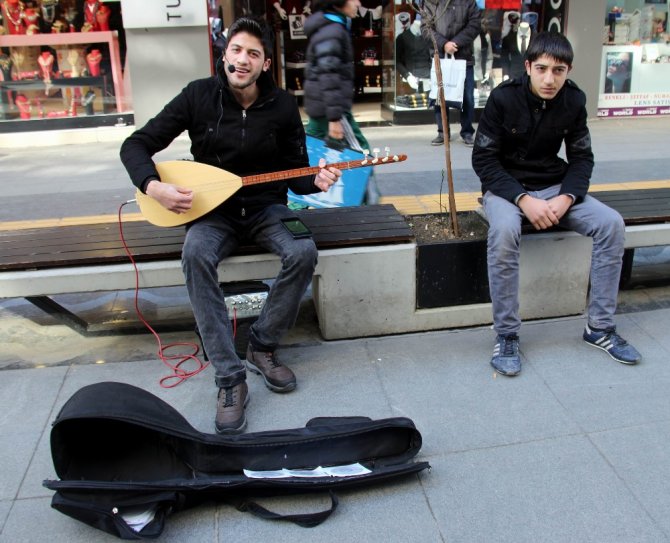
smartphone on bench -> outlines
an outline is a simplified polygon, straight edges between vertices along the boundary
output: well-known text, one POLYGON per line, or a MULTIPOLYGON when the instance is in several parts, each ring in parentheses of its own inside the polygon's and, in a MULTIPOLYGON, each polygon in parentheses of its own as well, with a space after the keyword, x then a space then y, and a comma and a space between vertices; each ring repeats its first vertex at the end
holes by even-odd
POLYGON ((295 239, 311 237, 312 233, 310 229, 298 218, 282 218, 281 221, 282 224, 286 229, 295 239))

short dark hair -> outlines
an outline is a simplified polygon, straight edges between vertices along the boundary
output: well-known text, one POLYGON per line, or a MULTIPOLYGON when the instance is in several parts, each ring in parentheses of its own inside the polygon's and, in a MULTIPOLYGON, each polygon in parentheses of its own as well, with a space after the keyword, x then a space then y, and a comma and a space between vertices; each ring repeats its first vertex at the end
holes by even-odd
POLYGON ((554 31, 543 31, 532 37, 526 52, 526 59, 531 63, 535 61, 544 54, 560 62, 563 62, 571 68, 574 57, 573 49, 568 39, 563 35, 554 31))
POLYGON ((335 8, 342 8, 346 4, 347 0, 314 0, 312 7, 312 11, 334 12, 339 10, 335 8))
POLYGON ((247 33, 257 38, 261 41, 264 51, 265 59, 271 59, 273 54, 274 37, 270 29, 264 20, 258 18, 245 16, 236 19, 230 27, 227 34, 227 42, 229 43, 235 35, 242 32, 247 33))

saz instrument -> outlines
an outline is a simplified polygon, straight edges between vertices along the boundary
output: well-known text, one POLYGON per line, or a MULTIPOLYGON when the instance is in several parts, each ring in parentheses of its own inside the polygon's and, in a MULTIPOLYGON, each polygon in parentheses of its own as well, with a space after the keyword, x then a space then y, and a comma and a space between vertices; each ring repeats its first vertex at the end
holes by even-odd
MULTIPOLYGON (((216 167, 192 161, 176 160, 158 163, 156 166, 162 182, 193 190, 192 207, 186 212, 178 214, 167 209, 154 199, 137 190, 136 195, 137 202, 144 217, 151 223, 158 226, 169 227, 183 225, 203 216, 222 204, 244 186, 273 182, 298 177, 317 174, 322 168, 316 166, 241 177, 216 167)), ((366 152, 364 159, 327 164, 323 168, 334 167, 343 170, 387 164, 406 160, 406 155, 389 155, 387 150, 387 156, 370 158, 366 152)))

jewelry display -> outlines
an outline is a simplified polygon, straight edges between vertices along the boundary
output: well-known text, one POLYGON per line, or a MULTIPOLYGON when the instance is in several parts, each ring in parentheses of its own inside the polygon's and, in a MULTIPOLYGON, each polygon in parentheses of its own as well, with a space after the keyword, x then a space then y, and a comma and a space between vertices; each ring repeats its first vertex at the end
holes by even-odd
POLYGON ((63 16, 67 22, 69 26, 69 32, 75 32, 74 22, 77 18, 78 12, 74 7, 68 7, 65 11, 63 16))
POLYGON ((80 63, 80 52, 76 49, 69 49, 66 56, 67 61, 70 66, 70 78, 78 77, 81 75, 79 61, 80 63))
POLYGON ((109 20, 111 13, 111 11, 109 7, 103 4, 102 0, 86 0, 84 4, 84 23, 81 29, 82 32, 91 31, 102 31, 109 30, 109 20))
POLYGON ((15 104, 19 110, 20 114, 20 118, 25 120, 31 118, 31 108, 30 103, 27 97, 22 94, 18 94, 15 99, 15 104))
POLYGON ((14 66, 15 76, 16 79, 20 79, 20 76, 25 58, 24 53, 17 49, 14 49, 11 54, 11 60, 14 66))
POLYGON ((42 74, 42 78, 46 86, 45 93, 47 96, 51 87, 52 77, 52 73, 54 61, 54 57, 49 51, 44 51, 38 58, 38 63, 40 66, 42 74))
POLYGON ((43 21, 50 25, 54 23, 56 13, 59 0, 42 0, 41 6, 41 13, 43 21))
POLYGON ((100 76, 100 64, 102 60, 102 56, 101 52, 97 49, 93 49, 86 55, 86 59, 88 67, 89 75, 95 77, 100 76))
POLYGON ((96 20, 97 26, 99 31, 110 31, 109 23, 109 19, 111 14, 111 11, 109 7, 101 3, 96 14, 96 20))
POLYGON ((11 75, 12 67, 13 63, 11 58, 7 55, 3 53, 0 53, 0 80, 5 81, 11 81, 11 75))
POLYGON ((81 97, 81 104, 85 109, 86 115, 95 115, 94 108, 94 101, 97 95, 90 89, 85 95, 81 97))
POLYGON ((0 0, 0 33, 9 34, 0 49, 0 122, 69 117, 88 115, 95 116, 126 111, 128 102, 124 97, 122 58, 119 49, 119 35, 123 36, 121 22, 121 7, 117 0, 0 0), (80 34, 81 24, 88 24, 91 30, 98 30, 94 35, 80 34))
POLYGON ((26 34, 26 27, 24 19, 24 15, 25 7, 23 2, 19 0, 4 0, 0 8, 5 24, 6 30, 10 35, 17 35, 26 34))
POLYGON ((26 29, 25 33, 31 35, 40 33, 39 22, 39 11, 34 8, 25 8, 23 15, 24 22, 26 29))
MULTIPOLYGON (((51 33, 61 33, 68 32, 69 26, 68 28, 68 24, 63 21, 59 20, 55 20, 51 26, 51 33)), ((72 28, 74 27, 69 27, 72 28)))

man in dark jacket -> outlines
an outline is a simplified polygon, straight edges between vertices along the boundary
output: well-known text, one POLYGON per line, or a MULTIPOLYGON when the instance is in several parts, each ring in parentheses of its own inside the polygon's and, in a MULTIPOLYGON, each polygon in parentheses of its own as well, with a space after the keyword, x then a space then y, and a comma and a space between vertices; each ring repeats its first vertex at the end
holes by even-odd
MULTIPOLYGON (((474 64, 475 64, 473 43, 481 30, 481 12, 477 5, 475 0, 426 0, 423 4, 421 33, 431 46, 431 55, 434 54, 432 45, 431 32, 434 34, 440 58, 444 58, 445 54, 452 55, 457 59, 466 59, 466 73, 463 100, 460 115, 460 122, 461 126, 460 135, 463 142, 469 146, 473 145, 475 131, 472 124, 474 119, 474 64)), ((441 109, 438 101, 435 105, 435 114, 438 130, 438 136, 431 141, 432 145, 442 145, 444 141, 444 128, 442 124, 441 109)), ((451 134, 447 125, 447 138, 451 134)), ((447 109, 447 123, 449 122, 447 109)))
MULTIPOLYGON (((267 387, 276 392, 287 392, 296 388, 296 378, 290 369, 280 363, 274 352, 283 333, 294 324, 301 298, 312 277, 318 252, 311 238, 295 239, 283 226, 281 219, 295 216, 287 207, 287 186, 300 195, 328 190, 341 174, 338 169, 321 169, 318 175, 298 178, 291 181, 245 186, 210 213, 188 224, 182 254, 182 265, 192 306, 205 351, 215 370, 215 381, 219 388, 215 426, 218 433, 239 433, 246 427, 245 405, 249 399, 245 368, 236 353, 224 297, 218 285, 217 267, 220 261, 233 252, 241 241, 249 239, 281 256, 282 268, 273 285, 258 320, 251 327, 246 368, 263 376, 267 387)), ((122 144, 121 158, 134 184, 170 211, 181 214, 191 208, 193 196, 192 190, 160 182, 152 156, 166 147, 184 131, 188 132, 195 161, 219 167, 240 176, 257 174, 308 166, 303 125, 294 98, 274 85, 269 71, 272 42, 264 24, 251 18, 240 18, 229 28, 227 47, 217 66, 216 76, 191 82, 155 117, 122 144)))
POLYGON ((593 167, 593 160, 584 94, 567 76, 572 66, 573 50, 568 40, 560 34, 544 32, 532 38, 526 53, 525 73, 522 77, 504 82, 492 91, 479 123, 472 156, 472 164, 482 183, 484 208, 489 222, 488 247, 488 271, 494 323, 497 339, 491 364, 501 374, 511 376, 520 373, 521 365, 518 347, 521 322, 519 316, 519 248, 522 218, 526 217, 537 230, 543 230, 559 224, 593 239, 590 298, 587 323, 582 337, 588 344, 604 350, 614 359, 625 364, 636 364, 641 355, 616 333, 614 321, 624 246, 624 222, 618 213, 587 194, 593 167), (567 162, 557 156, 564 142, 567 162))

